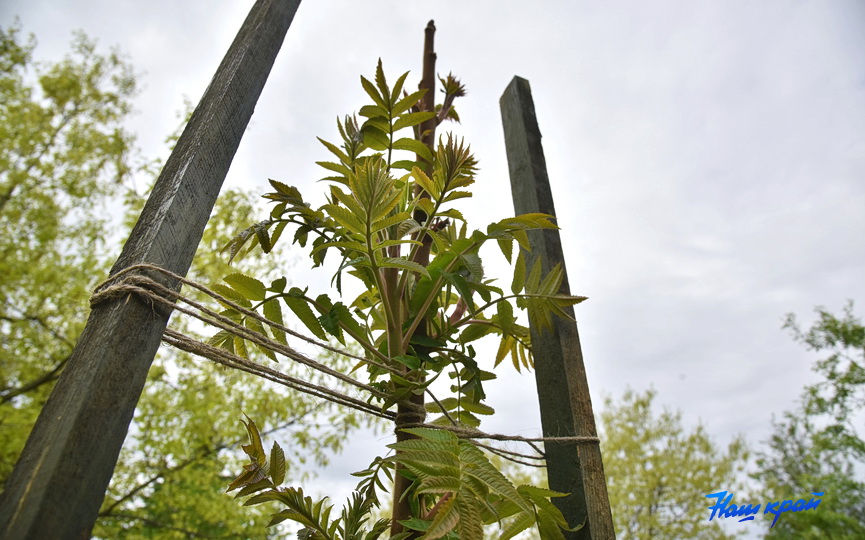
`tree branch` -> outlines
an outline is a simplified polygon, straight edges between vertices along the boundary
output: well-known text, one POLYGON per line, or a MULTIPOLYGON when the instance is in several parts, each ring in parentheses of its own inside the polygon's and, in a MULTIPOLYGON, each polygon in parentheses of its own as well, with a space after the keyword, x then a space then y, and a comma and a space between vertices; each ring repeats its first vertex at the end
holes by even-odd
POLYGON ((20 395, 31 391, 43 385, 59 378, 60 372, 69 359, 69 354, 50 371, 23 385, 16 388, 7 388, 0 391, 0 403, 6 403, 20 395))

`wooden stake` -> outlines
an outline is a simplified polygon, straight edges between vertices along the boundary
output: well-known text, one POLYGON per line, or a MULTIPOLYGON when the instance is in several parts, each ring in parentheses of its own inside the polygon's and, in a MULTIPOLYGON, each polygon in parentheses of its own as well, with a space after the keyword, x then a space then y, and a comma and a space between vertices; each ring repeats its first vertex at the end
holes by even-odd
MULTIPOLYGON (((597 436, 596 429, 576 322, 556 317, 554 331, 539 332, 536 325, 530 320, 532 345, 543 432, 544 436, 597 436)), ((615 539, 600 450, 598 444, 546 443, 545 448, 550 489, 571 494, 566 497, 553 499, 572 527, 586 522, 580 531, 565 534, 567 539, 615 539)), ((517 215, 537 212, 556 215, 534 106, 528 81, 516 76, 509 85, 500 100, 514 207, 517 215)), ((559 230, 529 231, 529 241, 533 251, 526 253, 527 269, 540 257, 544 276, 555 264, 565 264, 559 230)), ((571 294, 566 270, 560 294, 571 294)), ((567 312, 573 317, 573 309, 568 307, 567 312)))
MULTIPOLYGON (((70 539, 89 538, 126 433, 171 310, 157 310, 134 298, 119 298, 94 307, 67 366, 45 406, 7 483, 0 507, 0 537, 11 539, 70 539)), ((111 274, 138 263, 156 264, 182 276, 187 272, 227 172, 300 0, 258 0, 251 10, 169 158, 111 274)), ((179 286, 153 274, 154 278, 174 287, 179 286)))

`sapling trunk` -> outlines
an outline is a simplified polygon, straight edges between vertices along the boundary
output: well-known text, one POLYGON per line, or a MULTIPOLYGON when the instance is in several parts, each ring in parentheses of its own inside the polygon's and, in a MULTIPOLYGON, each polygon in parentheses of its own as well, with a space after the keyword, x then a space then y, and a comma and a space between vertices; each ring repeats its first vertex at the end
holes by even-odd
MULTIPOLYGON (((419 88, 427 90, 420 102, 420 111, 435 111, 435 72, 436 54, 434 49, 435 26, 431 19, 425 29, 422 76, 419 88)), ((399 521, 411 519, 411 502, 406 493, 411 486, 411 482, 401 474, 403 467, 398 464, 395 473, 393 495, 393 510, 391 530, 392 535, 403 532, 404 528, 399 521)), ((409 403, 398 404, 398 413, 395 422, 396 438, 398 442, 414 438, 411 434, 403 432, 402 428, 418 423, 422 423, 425 417, 423 413, 424 401, 424 393, 412 395, 409 403)), ((435 155, 435 132, 438 120, 435 116, 420 125, 419 138, 435 155)), ((431 240, 428 234, 419 239, 424 245, 415 254, 414 261, 424 266, 429 265, 431 240)), ((415 336, 429 337, 425 319, 415 330, 415 336)), ((424 223, 428 217, 420 210, 416 210, 414 217, 418 223, 424 223)), ((424 172, 431 177, 433 170, 433 163, 425 163, 424 172)), ((408 538, 417 538, 421 533, 414 533, 408 538)), ((417 156, 418 162, 425 162, 421 156, 417 156)), ((416 190, 421 190, 420 186, 416 186, 416 190)), ((427 193, 420 196, 428 197, 427 193)))

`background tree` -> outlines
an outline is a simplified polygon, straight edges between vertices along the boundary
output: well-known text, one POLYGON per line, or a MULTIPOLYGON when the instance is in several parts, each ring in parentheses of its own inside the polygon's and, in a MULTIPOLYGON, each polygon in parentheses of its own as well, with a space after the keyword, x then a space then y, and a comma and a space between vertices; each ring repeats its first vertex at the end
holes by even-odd
POLYGON ((818 307, 818 318, 807 331, 803 331, 793 313, 788 316, 784 327, 790 329, 795 339, 812 351, 829 353, 827 357, 816 362, 813 369, 822 378, 819 382, 805 387, 798 408, 785 412, 782 419, 774 424, 774 432, 768 443, 768 450, 759 456, 757 478, 763 484, 763 498, 772 501, 794 500, 813 497, 812 492, 824 492, 820 506, 814 511, 783 514, 774 527, 767 532, 766 538, 805 539, 827 538, 850 539, 865 537, 865 484, 862 480, 865 469, 865 444, 860 430, 865 409, 865 325, 854 315, 851 301, 839 317, 818 307))
POLYGON ((664 410, 659 416, 652 412, 652 405, 657 392, 650 390, 640 394, 628 389, 618 404, 607 398, 601 415, 600 436, 612 512, 618 539, 678 538, 723 539, 731 537, 723 532, 717 521, 709 522, 705 495, 723 489, 735 492, 740 487, 736 475, 744 469, 747 452, 744 442, 740 437, 732 441, 723 453, 713 442, 701 424, 688 433, 682 425, 681 413, 664 410))
POLYGON ((131 68, 117 53, 97 55, 94 43, 81 34, 74 36, 71 55, 59 63, 37 67, 32 58, 35 39, 23 39, 18 26, 0 30, 0 277, 0 442, 0 481, 5 482, 43 403, 66 362, 86 319, 86 303, 92 287, 105 275, 108 262, 105 258, 107 206, 132 171, 133 137, 122 128, 137 86, 131 68))
MULTIPOLYGON (((4 483, 87 318, 89 296, 119 252, 118 237, 110 234, 126 212, 126 232, 146 199, 126 185, 137 159, 132 136, 122 128, 132 108, 136 84, 131 67, 116 51, 102 56, 84 35, 75 36, 72 55, 58 64, 38 65, 33 60, 34 38, 23 39, 19 27, 0 30, 0 244, 0 468, 0 481, 4 483)), ((305 477, 305 464, 324 463, 358 421, 354 415, 336 411, 330 405, 264 386, 259 380, 191 359, 170 349, 161 349, 154 363, 94 531, 97 538, 154 537, 164 538, 215 537, 249 538, 280 534, 278 529, 267 531, 258 512, 243 511, 224 494, 226 466, 236 464, 229 449, 238 444, 236 419, 244 412, 262 418, 292 444, 287 466, 292 477, 305 477)), ((258 210, 251 195, 230 189, 220 196, 189 276, 208 284, 239 270, 274 276, 276 260, 249 260, 233 269, 218 255, 219 247, 258 210)))

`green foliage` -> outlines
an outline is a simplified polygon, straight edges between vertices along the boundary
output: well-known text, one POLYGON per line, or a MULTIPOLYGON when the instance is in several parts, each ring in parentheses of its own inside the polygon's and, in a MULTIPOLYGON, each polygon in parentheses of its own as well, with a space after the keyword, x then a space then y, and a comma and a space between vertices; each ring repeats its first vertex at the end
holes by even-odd
POLYGON ((425 532, 422 538, 431 540, 444 537, 455 532, 457 538, 469 540, 483 539, 483 526, 513 516, 511 523, 501 534, 501 539, 508 539, 536 524, 543 538, 564 538, 561 529, 568 526, 559 510, 549 502, 549 498, 563 495, 549 490, 528 486, 515 487, 489 460, 473 442, 458 439, 452 432, 423 428, 415 428, 405 430, 418 437, 388 445, 397 452, 394 460, 404 465, 413 477, 414 492, 422 496, 426 494, 441 495, 435 507, 422 519, 414 519, 407 528, 425 532))
POLYGON ((744 466, 747 453, 742 439, 735 439, 723 453, 712 442, 701 425, 689 433, 683 428, 680 414, 664 410, 658 417, 652 411, 652 403, 656 395, 653 389, 638 395, 629 389, 618 404, 607 397, 601 419, 601 445, 613 518, 618 537, 623 539, 684 538, 717 539, 729 538, 715 521, 709 523, 704 496, 717 491, 719 486, 736 493, 736 476, 744 466))
POLYGON ((852 301, 839 317, 823 309, 817 309, 818 318, 806 332, 802 330, 793 314, 789 315, 784 327, 790 329, 795 339, 812 351, 829 353, 827 357, 816 362, 813 369, 822 378, 819 382, 805 387, 799 406, 795 410, 785 412, 782 420, 774 423, 775 430, 769 441, 769 450, 758 458, 759 472, 755 475, 763 483, 763 497, 769 500, 796 500, 816 492, 826 492, 819 507, 813 512, 786 513, 767 534, 766 538, 827 538, 851 539, 865 537, 865 483, 861 480, 865 457, 865 442, 859 429, 865 404, 865 325, 854 315, 852 301))
POLYGON ((235 498, 249 497, 243 504, 249 506, 276 501, 288 508, 272 514, 271 525, 287 520, 295 521, 304 527, 298 537, 327 540, 375 540, 391 525, 388 519, 373 521, 369 529, 363 528, 369 521, 369 512, 376 503, 375 486, 385 488, 377 476, 385 470, 392 470, 396 463, 404 465, 411 475, 414 487, 413 492, 418 496, 436 498, 438 502, 422 515, 403 522, 407 529, 421 533, 424 540, 443 538, 467 540, 480 540, 484 538, 484 525, 510 518, 499 538, 507 540, 536 524, 542 539, 564 539, 562 531, 567 525, 560 512, 548 499, 563 495, 550 490, 526 485, 516 487, 497 469, 474 443, 460 440, 451 432, 425 428, 414 428, 406 430, 418 438, 398 442, 388 446, 398 452, 393 457, 374 463, 375 468, 356 474, 364 478, 338 518, 331 519, 333 507, 322 500, 315 504, 300 488, 280 487, 284 470, 278 457, 283 454, 281 447, 275 442, 268 460, 258 427, 251 421, 244 422, 250 442, 242 448, 251 461, 243 467, 243 471, 229 486, 229 491, 239 490, 235 498))
POLYGON ((273 444, 269 460, 264 448, 259 430, 253 421, 243 422, 250 442, 242 448, 251 461, 243 467, 243 472, 229 485, 228 492, 239 489, 236 498, 249 496, 243 506, 252 506, 271 501, 281 502, 287 508, 272 515, 269 525, 275 525, 289 519, 305 527, 297 534, 301 538, 320 540, 374 540, 380 537, 389 526, 389 520, 378 520, 368 529, 364 529, 372 505, 375 501, 373 492, 368 489, 356 492, 338 517, 331 521, 332 505, 326 505, 324 500, 315 503, 298 488, 280 488, 284 478, 284 452, 277 442, 273 444))
POLYGON ((86 319, 90 290, 106 272, 108 260, 104 255, 107 207, 133 168, 133 138, 122 128, 137 87, 130 67, 118 53, 98 54, 94 43, 79 33, 73 40, 71 54, 59 63, 36 65, 32 58, 35 38, 24 39, 18 25, 0 30, 0 225, 0 359, 0 484, 5 483, 41 408, 67 360, 86 319))
MULTIPOLYGON (((432 424, 474 428, 480 424, 479 416, 494 413, 485 403, 484 382, 496 376, 480 368, 472 342, 490 334, 500 337, 495 366, 510 354, 516 369, 533 366, 529 329, 517 322, 516 310, 525 310, 544 328, 552 325, 552 316, 567 316, 563 309, 586 298, 559 294, 563 274, 560 266, 543 276, 540 263, 527 270, 522 252, 518 256, 510 293, 506 293, 485 275, 480 250, 491 240, 510 263, 515 242, 528 251, 528 230, 557 228, 549 215, 532 214, 510 217, 473 231, 454 204, 472 195, 468 189, 475 181, 477 163, 468 145, 449 134, 432 144, 425 123, 456 119, 453 101, 466 90, 452 75, 442 79, 444 102, 433 111, 421 110, 423 90, 410 94, 403 92, 407 72, 390 87, 379 60, 373 81, 361 76, 362 87, 372 102, 360 108, 361 125, 355 115, 336 122, 341 141, 338 145, 319 138, 334 160, 319 163, 327 172, 327 202, 315 209, 296 188, 271 179, 272 192, 265 195, 274 205, 269 218, 245 229, 223 248, 233 260, 258 247, 271 253, 289 226, 294 227, 293 243, 308 250, 314 268, 323 265, 328 255, 338 260, 332 283, 341 296, 346 274, 360 281, 364 292, 348 302, 298 289, 265 288, 264 281, 237 275, 226 277, 228 288, 256 309, 264 303, 283 301, 309 332, 320 338, 328 334, 342 343, 354 343, 364 351, 367 382, 377 391, 367 397, 384 411, 418 406, 432 383, 445 375, 452 380, 450 395, 426 408, 439 415, 432 424)), ((481 525, 503 508, 519 514, 514 532, 536 524, 543 538, 560 538, 562 521, 543 490, 514 489, 472 444, 459 442, 450 433, 406 430, 398 419, 399 441, 391 447, 396 474, 413 482, 406 492, 395 493, 395 501, 408 500, 412 516, 398 516, 392 532, 408 528, 408 537, 443 538, 481 538, 481 525), (437 461, 420 465, 417 445, 447 445, 454 453, 428 454, 437 461), (447 443, 434 437, 451 437, 447 443)), ((274 489, 254 501, 279 500, 290 508, 286 516, 301 521, 314 535, 330 538, 333 523, 311 522, 313 510, 325 521, 329 510, 305 504, 301 493, 274 489)), ((379 482, 376 475, 360 488, 361 506, 378 505, 371 493, 379 482)), ((249 349, 241 340, 217 334, 212 343, 231 350, 249 349)))

